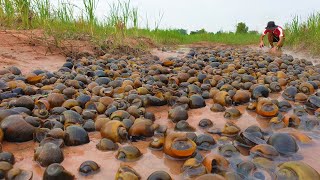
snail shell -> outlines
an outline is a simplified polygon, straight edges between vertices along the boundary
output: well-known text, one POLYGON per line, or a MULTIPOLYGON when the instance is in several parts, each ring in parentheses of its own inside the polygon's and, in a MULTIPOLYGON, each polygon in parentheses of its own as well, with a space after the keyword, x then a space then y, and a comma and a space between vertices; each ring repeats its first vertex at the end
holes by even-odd
POLYGON ((123 123, 117 120, 110 120, 112 121, 108 121, 101 129, 100 132, 102 137, 105 138, 112 140, 114 142, 123 142, 127 140, 127 136, 128 134, 126 129, 123 123))

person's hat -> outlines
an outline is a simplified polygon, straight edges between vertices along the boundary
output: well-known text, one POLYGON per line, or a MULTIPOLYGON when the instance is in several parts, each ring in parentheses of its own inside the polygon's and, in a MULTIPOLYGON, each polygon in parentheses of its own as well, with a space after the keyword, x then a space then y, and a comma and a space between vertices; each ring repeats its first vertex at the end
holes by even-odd
POLYGON ((278 27, 277 24, 276 26, 274 21, 269 21, 266 28, 268 30, 272 30, 278 27))

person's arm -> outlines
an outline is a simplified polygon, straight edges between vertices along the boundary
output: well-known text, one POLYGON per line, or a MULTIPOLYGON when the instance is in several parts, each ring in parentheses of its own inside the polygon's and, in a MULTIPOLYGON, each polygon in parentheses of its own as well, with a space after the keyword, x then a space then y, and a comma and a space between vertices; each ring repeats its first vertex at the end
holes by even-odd
POLYGON ((281 48, 283 46, 284 42, 284 32, 282 28, 278 28, 280 32, 279 40, 277 44, 276 45, 277 49, 281 48))
POLYGON ((264 42, 263 41, 265 34, 262 34, 260 37, 260 48, 264 47, 264 42))
POLYGON ((280 38, 278 43, 277 43, 276 47, 281 48, 283 46, 284 42, 284 36, 280 36, 279 38, 280 38))

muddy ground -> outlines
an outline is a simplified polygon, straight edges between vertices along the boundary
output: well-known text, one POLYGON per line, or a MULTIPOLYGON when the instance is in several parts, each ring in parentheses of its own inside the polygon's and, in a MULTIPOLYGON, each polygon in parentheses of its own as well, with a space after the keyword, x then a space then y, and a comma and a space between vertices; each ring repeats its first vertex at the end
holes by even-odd
POLYGON ((56 50, 51 50, 47 47, 43 45, 39 45, 35 44, 30 40, 30 36, 18 32, 10 31, 0 31, 0 67, 16 66, 21 69, 23 73, 28 73, 36 69, 42 69, 50 71, 54 71, 60 68, 65 61, 65 57, 56 50))
MULTIPOLYGON (((2 31, 0 34, 0 67, 15 66, 20 68, 24 74, 36 69, 42 69, 50 71, 54 71, 59 69, 65 61, 65 56, 60 53, 59 50, 50 50, 44 45, 34 44, 29 40, 27 35, 11 32, 2 31)), ((77 179, 100 179, 109 177, 113 178, 121 162, 115 159, 115 152, 102 152, 96 149, 96 145, 101 138, 99 132, 90 133, 90 143, 80 146, 63 148, 65 159, 61 164, 69 171, 76 175, 77 179), (78 168, 83 161, 92 160, 96 162, 101 166, 101 170, 98 174, 84 178, 78 174, 78 168)), ((180 174, 180 169, 183 162, 170 159, 161 151, 152 151, 147 148, 151 138, 144 141, 136 142, 132 143, 139 148, 144 155, 139 161, 123 164, 129 164, 145 179, 153 172, 157 170, 163 170, 169 173, 175 179, 184 179, 180 174)), ((13 153, 16 159, 15 167, 33 171, 33 179, 41 179, 44 171, 42 167, 33 160, 34 149, 38 144, 32 141, 24 143, 11 143, 3 142, 3 150, 8 151, 13 153)), ((213 100, 207 100, 207 105, 205 108, 190 110, 188 122, 195 128, 201 119, 206 118, 211 119, 219 129, 226 123, 222 113, 214 113, 209 110, 213 100)), ((320 157, 320 142, 317 138, 311 145, 304 146, 293 158, 295 160, 302 160, 320 172, 320 162, 315 157, 320 157)), ((195 45, 179 47, 178 50, 172 50, 155 49, 151 50, 152 54, 157 56, 162 60, 174 56, 184 56, 190 47, 209 46, 213 46, 212 44, 200 43, 195 45)), ((243 115, 236 123, 243 129, 251 125, 256 124, 263 127, 267 126, 267 122, 262 119, 257 118, 255 113, 246 112, 245 107, 239 107, 243 115)), ((151 107, 146 110, 156 113, 156 123, 167 125, 170 129, 175 125, 167 118, 169 106, 151 107)), ((295 57, 308 59, 308 55, 289 52, 295 57)), ((320 62, 318 58, 311 58, 314 63, 320 62)), ((280 95, 274 95, 273 98, 281 100, 280 95)), ((196 130, 201 134, 201 130, 196 130)), ((285 53, 290 51, 284 50, 285 53)))

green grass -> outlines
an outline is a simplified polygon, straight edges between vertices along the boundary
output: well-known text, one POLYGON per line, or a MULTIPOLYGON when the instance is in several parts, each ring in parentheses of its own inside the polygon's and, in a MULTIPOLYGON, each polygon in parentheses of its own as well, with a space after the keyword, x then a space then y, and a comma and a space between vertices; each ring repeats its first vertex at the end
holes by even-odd
POLYGON ((236 45, 244 45, 253 44, 258 42, 259 36, 258 34, 253 34, 247 33, 243 34, 229 33, 222 33, 214 34, 210 33, 196 34, 188 35, 182 34, 177 30, 160 30, 162 29, 152 31, 145 29, 140 29, 138 34, 143 34, 144 36, 152 39, 156 42, 160 44, 168 44, 166 45, 175 44, 189 44, 199 42, 207 42, 220 43, 236 45))
POLYGON ((159 28, 162 20, 163 14, 159 13, 159 17, 157 21, 149 24, 154 24, 155 28, 151 30, 148 26, 144 28, 139 26, 140 16, 138 8, 131 6, 130 0, 124 1, 120 1, 110 4, 110 11, 106 13, 106 21, 98 21, 95 12, 97 6, 98 0, 83 0, 84 9, 80 9, 82 13, 79 18, 74 16, 74 10, 79 7, 72 4, 72 0, 60 0, 58 6, 54 7, 50 4, 50 0, 0 0, 0 17, 1 27, 5 29, 43 29, 45 33, 44 37, 44 41, 48 41, 49 37, 53 37, 55 46, 59 46, 63 40, 74 39, 82 39, 91 41, 97 45, 103 45, 106 39, 112 39, 114 46, 123 44, 126 38, 138 38, 143 37, 151 39, 155 44, 164 45, 170 45, 187 44, 205 41, 210 42, 241 45, 248 44, 257 43, 259 35, 250 33, 245 34, 225 33, 219 33, 217 34, 209 33, 186 35, 177 30, 169 29, 164 30, 159 28))
POLYGON ((297 17, 294 18, 291 23, 290 23, 286 25, 286 29, 287 37, 286 42, 290 45, 294 47, 299 48, 306 50, 308 50, 314 54, 320 54, 320 13, 317 13, 310 15, 307 20, 303 22, 297 17))
POLYGON ((0 13, 1 11, 1 17, 3 17, 2 23, 3 22, 4 24, 3 25, 11 27, 9 26, 13 25, 11 24, 14 20, 14 15, 15 11, 13 3, 12 4, 10 0, 1 0, 2 7, 0 13))

